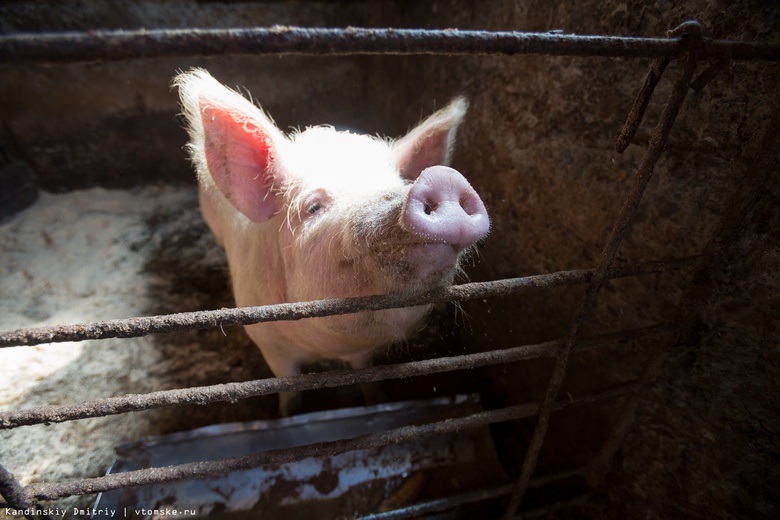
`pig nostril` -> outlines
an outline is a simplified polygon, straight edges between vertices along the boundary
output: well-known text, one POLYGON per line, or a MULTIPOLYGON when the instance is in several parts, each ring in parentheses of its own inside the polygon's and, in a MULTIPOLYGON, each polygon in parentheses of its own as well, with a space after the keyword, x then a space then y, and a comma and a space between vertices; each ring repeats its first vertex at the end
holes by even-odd
POLYGON ((436 166, 424 170, 410 188, 402 211, 402 225, 406 230, 430 243, 449 244, 457 253, 481 239, 487 234, 489 227, 489 217, 479 196, 462 176, 456 171, 444 166, 436 166))
POLYGON ((479 212, 477 203, 475 203, 474 199, 468 196, 460 198, 459 202, 460 206, 463 210, 468 216, 472 216, 479 212))

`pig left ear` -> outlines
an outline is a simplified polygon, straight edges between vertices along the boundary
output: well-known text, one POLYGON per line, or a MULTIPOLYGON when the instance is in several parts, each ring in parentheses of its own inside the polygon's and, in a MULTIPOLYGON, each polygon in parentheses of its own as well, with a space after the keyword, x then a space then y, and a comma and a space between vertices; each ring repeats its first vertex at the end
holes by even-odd
POLYGON ((405 136, 394 143, 393 148, 401 177, 414 181, 424 169, 436 165, 449 165, 451 157, 457 130, 464 117, 468 107, 468 103, 464 97, 457 97, 450 104, 432 115, 413 129, 405 136))
POLYGON ((220 84, 204 70, 197 69, 177 76, 173 83, 179 88, 183 111, 190 135, 189 152, 198 172, 199 181, 203 190, 218 189, 233 206, 237 210, 255 223, 261 223, 271 218, 278 209, 276 197, 273 191, 275 181, 279 181, 280 173, 279 155, 286 139, 268 116, 242 96, 220 84))

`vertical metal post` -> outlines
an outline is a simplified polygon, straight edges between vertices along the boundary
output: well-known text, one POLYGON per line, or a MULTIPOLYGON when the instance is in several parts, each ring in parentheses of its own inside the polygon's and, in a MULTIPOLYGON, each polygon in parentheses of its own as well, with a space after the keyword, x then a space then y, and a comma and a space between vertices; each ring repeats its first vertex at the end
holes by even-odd
POLYGON ((0 493, 5 499, 10 507, 18 511, 22 511, 25 517, 34 520, 47 519, 50 517, 45 514, 37 514, 40 508, 37 503, 26 491, 13 474, 6 469, 1 463, 0 465, 0 493))
MULTIPOLYGON (((678 336, 667 348, 659 350, 649 362, 647 367, 641 378, 644 385, 655 379, 660 372, 669 350, 678 346, 687 344, 696 328, 697 318, 709 301, 714 287, 712 272, 720 266, 728 248, 738 237, 752 205, 766 181, 772 166, 780 154, 780 107, 778 107, 769 123, 752 163, 740 180, 739 186, 723 216, 719 227, 713 235, 705 248, 702 263, 686 295, 681 300, 677 320, 678 336)), ((641 396, 635 393, 626 403, 612 432, 597 456, 591 462, 586 477, 589 483, 594 486, 602 481, 609 467, 610 461, 621 445, 633 422, 641 396)))
POLYGON ((652 176, 654 167, 665 147, 669 134, 685 98, 697 64, 697 51, 702 40, 702 28, 697 22, 687 22, 670 32, 670 36, 684 35, 689 39, 690 51, 682 58, 672 91, 659 121, 651 137, 646 154, 635 175, 628 195, 602 253, 600 261, 587 288, 585 296, 573 318, 571 329, 564 343, 557 352, 555 364, 535 429, 516 483, 518 487, 510 499, 503 518, 511 518, 519 506, 534 470, 548 429, 550 416, 553 410, 557 395, 564 379, 569 356, 577 341, 582 324, 590 315, 595 305, 597 296, 606 279, 607 272, 617 254, 621 242, 626 233, 646 187, 652 176))

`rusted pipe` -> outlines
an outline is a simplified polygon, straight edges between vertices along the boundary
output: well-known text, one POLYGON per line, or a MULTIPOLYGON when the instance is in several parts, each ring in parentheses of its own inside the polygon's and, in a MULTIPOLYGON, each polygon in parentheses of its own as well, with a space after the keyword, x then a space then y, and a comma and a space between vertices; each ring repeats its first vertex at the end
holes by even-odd
MULTIPOLYGON (((9 63, 27 62, 52 63, 87 61, 110 61, 182 56, 273 55, 289 54, 334 56, 378 54, 479 55, 534 55, 630 57, 677 57, 688 51, 684 38, 651 38, 563 34, 555 32, 535 33, 496 31, 399 29, 337 28, 307 28, 275 26, 268 28, 118 30, 97 30, 85 32, 43 33, 25 33, 0 36, 0 62, 9 63)), ((720 40, 705 40, 701 52, 702 59, 763 60, 780 61, 780 45, 720 40)))
MULTIPOLYGON (((532 292, 558 287, 588 283, 594 271, 583 269, 487 282, 476 282, 442 288, 411 296, 404 296, 397 294, 336 299, 241 308, 188 312, 165 315, 112 320, 78 324, 27 328, 0 332, 0 347, 29 346, 46 343, 138 337, 156 333, 169 333, 183 330, 212 328, 239 324, 244 325, 279 320, 296 320, 307 318, 452 301, 459 301, 532 292)), ((698 266, 699 257, 690 257, 685 259, 640 264, 612 269, 608 273, 609 279, 670 271, 694 269, 698 266)))
MULTIPOLYGON (((132 394, 73 404, 41 406, 14 411, 0 411, 0 430, 32 425, 55 423, 133 412, 178 405, 200 405, 218 402, 233 402, 238 400, 281 392, 301 391, 425 375, 479 367, 541 357, 553 357, 561 341, 551 341, 545 343, 515 347, 509 349, 374 367, 366 369, 307 374, 284 378, 275 378, 162 391, 145 394, 132 394)), ((583 339, 577 349, 592 349, 605 345, 649 338, 659 338, 670 333, 671 329, 664 325, 630 330, 583 339)))
MULTIPOLYGON (((345 440, 323 442, 291 448, 267 451, 244 456, 155 468, 151 468, 111 474, 101 477, 50 483, 34 483, 23 488, 26 494, 38 500, 53 500, 69 496, 98 493, 133 486, 227 474, 231 472, 250 469, 265 465, 277 465, 324 455, 336 455, 350 451, 370 449, 401 443, 426 437, 436 436, 530 416, 538 412, 539 404, 527 403, 494 410, 481 412, 465 417, 449 419, 428 424, 407 426, 345 440)), ((559 410, 600 399, 612 398, 638 389, 631 382, 608 388, 600 392, 556 403, 554 409, 559 410)))
POLYGON ((629 145, 639 127, 653 93, 664 72, 670 61, 668 58, 661 58, 653 61, 644 83, 640 90, 628 115, 627 119, 614 147, 616 152, 621 153, 625 151, 629 145))
POLYGON ((51 517, 47 514, 48 509, 40 507, 16 478, 16 477, 0 463, 0 494, 6 500, 7 506, 21 513, 20 515, 32 520, 37 519, 47 519, 51 517))

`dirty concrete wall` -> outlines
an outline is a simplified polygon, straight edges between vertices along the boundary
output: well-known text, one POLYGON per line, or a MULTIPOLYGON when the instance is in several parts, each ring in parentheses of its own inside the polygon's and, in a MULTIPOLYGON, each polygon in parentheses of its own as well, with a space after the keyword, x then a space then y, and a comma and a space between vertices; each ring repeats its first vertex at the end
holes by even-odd
MULTIPOLYGON (((370 111, 365 111, 367 86, 365 58, 270 57, 159 59, 39 66, 3 64, 0 82, 0 110, 4 131, 22 158, 33 164, 40 186, 52 192, 93 186, 128 187, 157 182, 194 182, 182 148, 184 142, 176 95, 169 86, 177 71, 203 66, 228 86, 248 89, 283 129, 327 122, 359 128, 370 128, 377 124, 370 111)), ((222 28, 285 25, 312 27, 392 25, 391 7, 382 2, 326 1, 298 2, 181 2, 165 0, 147 0, 139 2, 93 2, 89 0, 71 3, 49 2, 22 2, 0 5, 0 32, 80 31, 94 29, 222 28)))
MULTIPOLYGON (((594 266, 661 110, 675 67, 670 67, 630 148, 620 156, 611 149, 650 61, 594 58, 506 57, 391 57, 173 59, 45 67, 1 66, 0 105, 4 129, 39 175, 41 187, 55 191, 93 185, 127 187, 149 182, 191 181, 169 79, 179 67, 205 66, 227 84, 246 86, 283 127, 329 121, 396 135, 456 94, 467 94, 472 106, 459 139, 455 162, 486 200, 494 227, 470 273, 474 281, 594 266)), ((772 404, 777 398, 777 235, 777 181, 763 191, 749 226, 720 275, 724 283, 703 317, 696 344, 676 347, 644 402, 637 422, 617 456, 607 481, 582 508, 560 513, 574 517, 767 516, 778 507, 772 493, 780 483, 775 463, 780 425, 772 404)), ((182 10, 177 2, 103 3, 61 7, 38 2, 0 11, 1 30, 274 25, 414 27, 536 31, 561 30, 568 33, 659 36, 686 19, 698 18, 713 37, 777 42, 777 8, 773 2, 578 2, 453 0, 433 2, 202 2, 182 10)), ((697 254, 705 246, 777 100, 778 69, 775 65, 734 63, 699 94, 690 94, 618 260, 636 262, 697 254)), ((422 354, 484 350, 563 337, 583 290, 569 287, 541 294, 465 304, 466 325, 443 337, 441 344, 422 354)), ((690 277, 667 274, 607 284, 587 334, 653 324, 674 318, 690 277)), ((538 468, 542 474, 587 463, 609 433, 622 400, 587 408, 584 414, 555 415, 538 468)), ((491 407, 540 398, 552 364, 540 361, 469 373, 468 381, 416 382, 418 387, 480 390, 491 407)), ((577 395, 638 376, 653 344, 617 345, 602 353, 574 356, 562 392, 577 395)), ((496 438, 508 471, 516 472, 533 428, 533 420, 496 428, 496 438)), ((168 250, 166 266, 183 264, 168 250)))
MULTIPOLYGON (((411 57, 398 60, 396 76, 414 75, 420 79, 406 86, 410 98, 425 84, 446 95, 459 89, 472 99, 469 121, 462 133, 455 162, 485 197, 495 225, 472 278, 487 279, 594 266, 663 106, 675 68, 669 69, 633 142, 622 156, 612 146, 647 70, 650 60, 521 57, 427 58, 411 57)), ((777 513, 779 418, 772 404, 778 397, 777 203, 780 192, 776 168, 755 207, 751 222, 717 278, 719 290, 702 316, 694 344, 675 345, 659 379, 647 395, 637 421, 614 462, 610 478, 587 506, 560 514, 573 517, 652 518, 770 517, 777 513)), ((778 107, 778 64, 734 63, 700 93, 690 93, 617 261, 636 262, 693 255, 702 252, 752 156, 772 111, 778 107)), ((403 21, 419 21, 423 27, 535 31, 561 30, 566 33, 661 36, 684 20, 699 19, 710 37, 755 41, 780 41, 777 4, 770 2, 562 2, 490 2, 452 1, 417 5, 403 21)), ((577 288, 466 306, 475 333, 464 339, 467 349, 512 346, 564 336, 581 293, 577 288)), ((611 282, 605 287, 588 334, 673 320, 690 278, 685 275, 663 275, 611 282)), ((589 410, 589 416, 554 415, 548 445, 539 458, 539 473, 576 467, 597 451, 616 416, 620 400, 589 410)), ((593 387, 635 378, 653 344, 620 346, 595 354, 573 356, 561 395, 576 395, 593 387)), ((482 372, 500 403, 514 402, 540 396, 551 363, 538 362, 482 372)), ((520 422, 496 432, 511 460, 520 461, 534 424, 520 422)))

